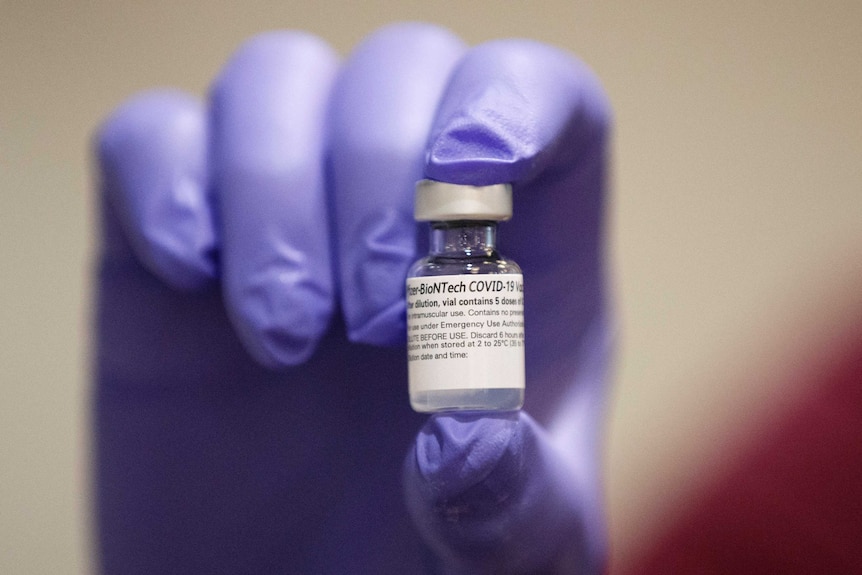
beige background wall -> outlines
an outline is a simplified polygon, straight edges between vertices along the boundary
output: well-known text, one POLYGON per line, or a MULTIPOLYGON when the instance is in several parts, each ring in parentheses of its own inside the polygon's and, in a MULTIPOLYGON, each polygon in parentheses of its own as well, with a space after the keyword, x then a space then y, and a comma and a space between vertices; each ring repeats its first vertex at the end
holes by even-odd
POLYGON ((0 0, 0 457, 0 573, 88 573, 88 351, 90 344, 90 282, 95 236, 87 140, 101 117, 135 91, 153 86, 174 85, 201 95, 225 58, 249 34, 277 27, 305 28, 326 38, 343 53, 378 25, 405 18, 443 23, 473 43, 497 37, 526 36, 563 46, 580 54, 602 76, 616 110, 615 182, 610 243, 622 331, 616 384, 610 413, 607 470, 615 559, 626 562, 715 468, 724 443, 737 444, 792 394, 786 382, 812 352, 811 335, 837 333, 835 325, 862 318, 862 106, 862 2, 577 2, 569 0, 539 2, 471 1, 333 3, 250 0, 239 2, 54 2, 0 0))

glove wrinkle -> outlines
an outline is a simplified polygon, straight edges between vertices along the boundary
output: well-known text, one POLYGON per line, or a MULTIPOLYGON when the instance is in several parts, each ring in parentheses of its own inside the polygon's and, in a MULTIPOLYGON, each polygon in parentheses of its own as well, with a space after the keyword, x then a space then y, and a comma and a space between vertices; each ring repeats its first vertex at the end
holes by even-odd
POLYGON ((405 277, 408 267, 415 258, 415 225, 411 216, 398 209, 386 207, 372 213, 357 225, 360 242, 354 248, 353 256, 363 264, 352 269, 352 288, 364 304, 360 307, 351 307, 344 312, 350 314, 348 335, 352 342, 381 345, 403 345, 405 338, 405 318, 404 283, 392 279, 405 277))
MULTIPOLYGON (((307 271, 302 267, 292 265, 285 261, 262 270, 251 276, 236 297, 242 302, 246 320, 254 324, 253 334, 240 329, 249 350, 260 363, 271 368, 277 368, 306 361, 313 352, 319 338, 324 331, 319 327, 328 325, 330 314, 324 305, 299 305, 281 298, 272 286, 279 285, 281 290, 292 292, 296 298, 309 302, 316 301, 326 302, 328 294, 317 283, 307 276, 307 271)), ((237 326, 245 326, 246 322, 236 321, 237 326)))

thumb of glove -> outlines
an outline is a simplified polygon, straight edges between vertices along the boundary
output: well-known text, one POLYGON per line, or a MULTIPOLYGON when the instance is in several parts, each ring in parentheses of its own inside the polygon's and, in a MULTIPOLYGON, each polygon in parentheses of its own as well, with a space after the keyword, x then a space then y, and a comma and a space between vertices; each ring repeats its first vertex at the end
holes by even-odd
POLYGON ((464 413, 433 415, 420 431, 405 463, 405 490, 408 508, 423 538, 441 561, 447 573, 595 573, 600 571, 603 554, 589 542, 584 513, 586 492, 575 471, 567 466, 541 427, 523 411, 495 414, 464 413))

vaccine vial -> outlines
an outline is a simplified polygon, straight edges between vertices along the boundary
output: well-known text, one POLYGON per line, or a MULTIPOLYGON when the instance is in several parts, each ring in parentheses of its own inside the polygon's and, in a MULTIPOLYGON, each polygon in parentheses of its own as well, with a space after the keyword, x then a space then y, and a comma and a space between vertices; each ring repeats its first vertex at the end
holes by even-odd
POLYGON ((415 219, 430 223, 430 253, 409 268, 406 284, 408 376, 411 406, 418 412, 434 412, 458 410, 518 410, 523 404, 525 383, 524 356, 523 278, 520 267, 497 252, 497 222, 509 219, 512 214, 512 191, 510 185, 470 186, 423 180, 416 185, 415 219))

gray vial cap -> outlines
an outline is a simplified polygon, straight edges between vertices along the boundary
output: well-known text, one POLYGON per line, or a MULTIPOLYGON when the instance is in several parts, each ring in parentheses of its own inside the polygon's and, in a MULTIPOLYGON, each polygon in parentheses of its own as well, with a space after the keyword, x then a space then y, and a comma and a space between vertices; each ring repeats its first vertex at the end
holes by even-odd
POLYGON ((417 221, 489 220, 496 221, 508 220, 512 215, 512 189, 510 184, 503 183, 484 186, 461 185, 424 179, 417 182, 416 187, 414 216, 417 221))

